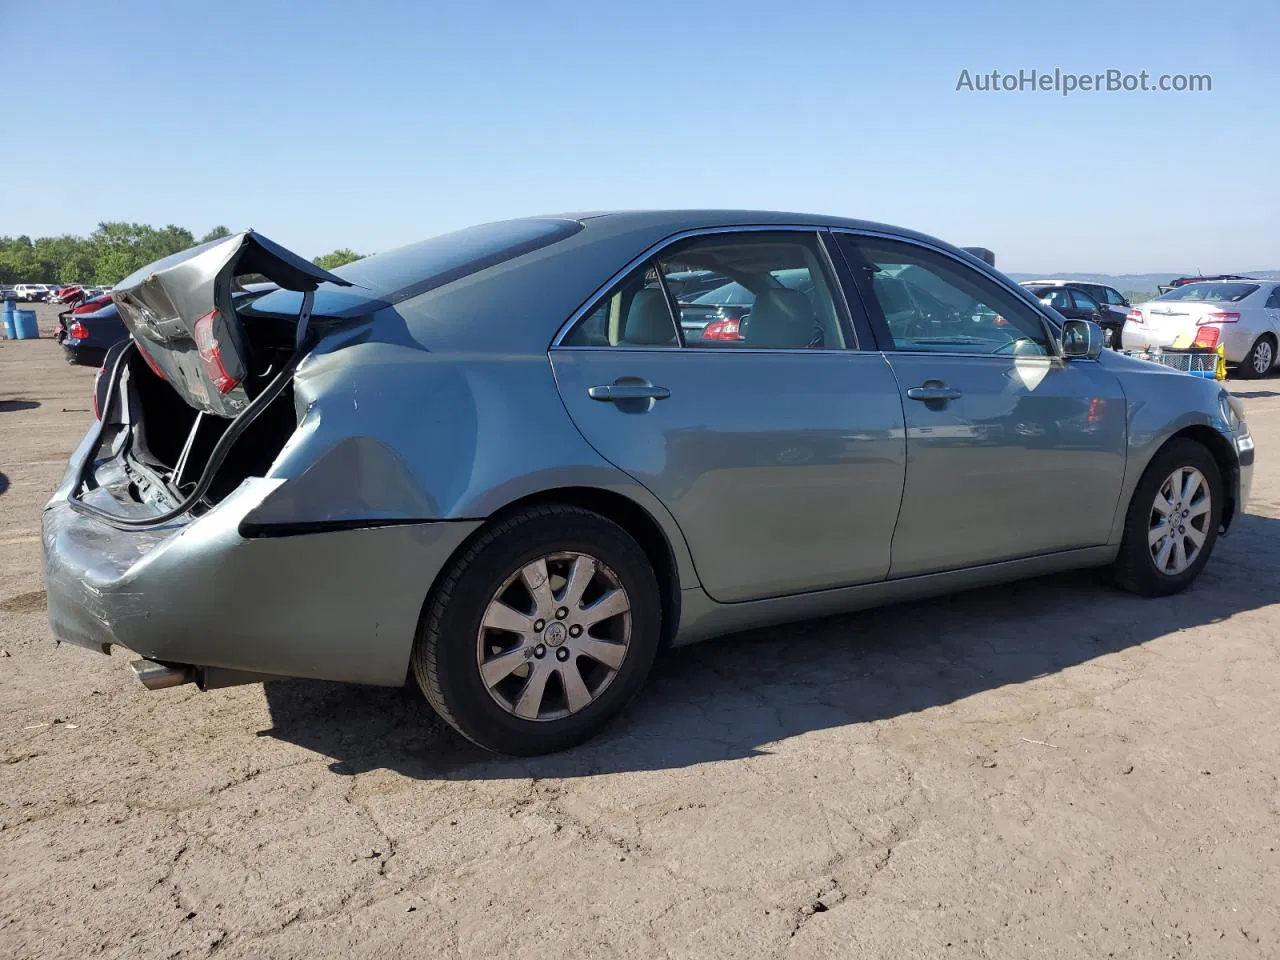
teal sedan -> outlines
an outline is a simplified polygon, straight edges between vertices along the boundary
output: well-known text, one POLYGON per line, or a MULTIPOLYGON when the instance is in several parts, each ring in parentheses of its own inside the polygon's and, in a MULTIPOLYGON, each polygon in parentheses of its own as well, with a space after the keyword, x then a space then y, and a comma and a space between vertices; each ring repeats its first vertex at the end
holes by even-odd
POLYGON ((1121 587, 1154 598, 1188 588, 1247 502, 1255 451, 1242 406, 1217 384, 1107 350, 1095 322, 1066 319, 973 254, 911 230, 834 217, 742 211, 671 211, 539 217, 481 225, 325 271, 252 231, 214 241, 143 268, 111 294, 132 337, 112 351, 99 384, 98 415, 42 516, 51 630, 59 640, 104 652, 117 643, 136 651, 135 672, 151 690, 194 682, 204 690, 289 676, 382 685, 416 683, 439 714, 470 740, 496 751, 528 755, 564 749, 591 737, 640 691, 658 649, 741 630, 1084 567, 1106 568, 1121 587), (732 336, 687 336, 708 323, 694 283, 731 288, 738 319, 732 336))

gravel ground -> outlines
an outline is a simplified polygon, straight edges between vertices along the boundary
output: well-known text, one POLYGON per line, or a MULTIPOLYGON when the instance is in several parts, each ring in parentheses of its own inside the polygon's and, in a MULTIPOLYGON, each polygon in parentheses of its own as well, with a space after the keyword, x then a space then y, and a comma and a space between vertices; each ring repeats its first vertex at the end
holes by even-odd
MULTIPOLYGON (((190 687, 149 694, 131 679, 124 650, 109 658, 50 642, 40 575, 38 513, 89 419, 92 370, 67 367, 53 341, 0 342, 0 756, 0 955, 7 957, 504 957, 1256 957, 1280 955, 1280 757, 1277 583, 1280 566, 1280 379, 1233 385, 1247 402, 1260 453, 1252 504, 1189 594, 1148 602, 1100 585, 1090 574, 1063 576, 855 616, 744 635, 666 656, 633 709, 598 742, 568 754, 526 762, 492 759, 461 741, 407 692, 292 681, 200 694, 190 687)), ((54 310, 40 309, 47 336, 54 310)))

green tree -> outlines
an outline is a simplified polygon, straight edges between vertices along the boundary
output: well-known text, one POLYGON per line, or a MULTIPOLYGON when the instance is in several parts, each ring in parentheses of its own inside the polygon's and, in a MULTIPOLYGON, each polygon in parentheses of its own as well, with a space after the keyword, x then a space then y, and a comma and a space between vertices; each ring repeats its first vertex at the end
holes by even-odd
POLYGON ((200 243, 206 243, 215 240, 231 236, 231 231, 224 225, 218 225, 209 231, 200 239, 200 243))
POLYGON ((0 283, 11 284, 25 282, 43 282, 37 273, 37 264, 34 251, 34 245, 27 235, 16 237, 0 237, 0 283))
POLYGON ((314 258, 312 262, 323 269, 330 270, 361 259, 366 255, 357 253, 348 248, 340 248, 325 255, 314 258))
POLYGON ((97 282, 113 284, 149 263, 178 252, 194 245, 194 237, 190 231, 171 224, 159 230, 148 225, 122 222, 102 222, 89 239, 94 251, 95 277, 97 282))

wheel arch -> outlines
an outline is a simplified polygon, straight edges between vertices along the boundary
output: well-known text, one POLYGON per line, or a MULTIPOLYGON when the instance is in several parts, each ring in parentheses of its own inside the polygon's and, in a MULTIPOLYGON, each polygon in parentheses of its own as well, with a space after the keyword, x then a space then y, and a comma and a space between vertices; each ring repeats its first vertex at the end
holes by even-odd
POLYGON ((679 561, 672 543, 659 521, 643 506, 624 494, 595 487, 569 486, 542 490, 510 501, 495 512, 455 549, 436 575, 424 600, 423 617, 429 609, 437 589, 459 556, 464 555, 478 538, 484 535, 492 525, 524 509, 552 504, 571 506, 591 511, 619 525, 639 544, 653 568, 659 584, 662 604, 662 646, 671 646, 679 628, 682 584, 679 561))
POLYGON ((1239 489, 1239 469, 1235 452, 1226 438, 1217 430, 1205 424, 1195 424, 1181 428, 1165 440, 1154 452, 1148 464, 1171 443, 1179 439, 1189 439, 1207 449, 1217 464, 1223 484, 1225 500, 1220 525, 1220 532, 1226 532, 1235 516, 1239 489))

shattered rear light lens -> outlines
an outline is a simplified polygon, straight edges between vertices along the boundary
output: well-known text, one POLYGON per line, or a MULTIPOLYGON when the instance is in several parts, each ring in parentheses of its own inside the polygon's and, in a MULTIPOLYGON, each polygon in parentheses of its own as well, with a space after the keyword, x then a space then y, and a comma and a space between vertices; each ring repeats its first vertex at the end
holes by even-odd
POLYGON ((71 338, 78 340, 83 340, 89 338, 89 333, 86 327, 81 322, 77 321, 72 323, 68 332, 71 338))
POLYGON ((230 393, 240 383, 240 379, 232 375, 226 368, 223 362, 220 345, 215 335, 215 324, 219 317, 219 312, 215 309, 199 318, 194 325, 194 334, 198 352, 206 373, 218 393, 224 395, 230 393))

